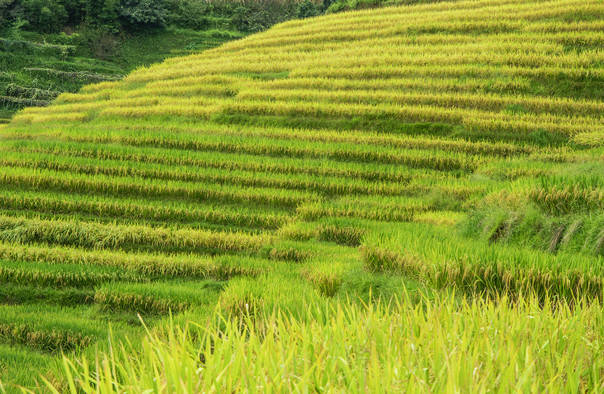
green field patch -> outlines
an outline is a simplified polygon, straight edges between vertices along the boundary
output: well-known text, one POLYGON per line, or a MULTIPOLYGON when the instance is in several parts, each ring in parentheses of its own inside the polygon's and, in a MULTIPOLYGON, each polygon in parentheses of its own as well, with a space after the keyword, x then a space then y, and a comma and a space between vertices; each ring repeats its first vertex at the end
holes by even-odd
MULTIPOLYGON (((0 89, 7 119, 17 105, 45 104, 63 91, 48 107, 25 108, 0 130, 0 357, 8 345, 32 353, 32 366, 38 353, 67 357, 56 391, 178 392, 309 391, 507 392, 598 391, 602 381, 602 303, 604 299, 603 88, 602 5, 596 0, 433 1, 294 20, 248 37, 217 31, 195 34, 170 29, 124 37, 124 52, 108 62, 85 59, 67 48, 27 43, 5 43, 13 51, 0 51, 0 89), (242 37, 219 48, 192 54, 218 42, 242 37), (153 65, 170 54, 181 55, 153 65), (78 90, 85 81, 97 82, 78 90)), ((0 363, 0 378, 26 379, 12 367, 0 363)), ((175 11, 193 2, 167 3, 167 24, 175 11)), ((308 17, 324 3, 299 3, 308 17)), ((338 2, 331 9, 377 5, 338 2)), ((242 13, 247 3, 232 9, 242 13)))
POLYGON ((55 353, 63 351, 67 352, 86 347, 94 343, 108 332, 107 326, 90 319, 90 309, 81 307, 77 308, 66 308, 37 305, 26 305, 10 306, 2 305, 0 309, 0 342, 12 345, 26 345, 31 348, 50 353, 55 353))
POLYGON ((142 314, 156 314, 165 315, 171 312, 175 314, 192 309, 201 309, 215 304, 224 286, 224 282, 208 281, 199 282, 195 281, 165 281, 142 284, 108 283, 97 289, 94 296, 94 302, 104 310, 109 311, 119 310, 142 314))
POLYGON ((32 305, 49 306, 53 305, 67 307, 76 307, 80 305, 89 305, 93 303, 95 293, 92 289, 88 289, 68 287, 61 287, 57 288, 49 287, 36 287, 30 284, 24 283, 13 284, 4 282, 0 291, 0 304, 7 305, 32 305))

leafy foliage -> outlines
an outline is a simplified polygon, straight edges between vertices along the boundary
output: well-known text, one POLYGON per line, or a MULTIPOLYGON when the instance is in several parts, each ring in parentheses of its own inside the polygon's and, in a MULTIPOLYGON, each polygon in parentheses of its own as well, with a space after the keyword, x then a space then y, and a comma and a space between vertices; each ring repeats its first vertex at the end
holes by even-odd
POLYGON ((50 33, 57 32, 61 29, 68 19, 68 16, 64 6, 59 2, 55 0, 23 0, 22 4, 23 8, 23 15, 33 29, 43 32, 50 33))
POLYGON ((166 20, 166 12, 163 1, 149 0, 121 0, 120 16, 124 20, 126 25, 134 29, 140 29, 163 26, 166 20))

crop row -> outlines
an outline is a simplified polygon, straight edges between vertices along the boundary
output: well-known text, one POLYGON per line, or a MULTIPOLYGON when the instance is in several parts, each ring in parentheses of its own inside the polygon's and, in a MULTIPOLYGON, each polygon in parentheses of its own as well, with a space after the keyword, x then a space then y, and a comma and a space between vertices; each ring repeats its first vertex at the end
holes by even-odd
MULTIPOLYGON (((512 105, 522 106, 526 111, 533 112, 559 113, 569 116, 578 115, 600 117, 604 106, 596 101, 528 95, 502 95, 487 93, 483 90, 518 88, 527 90, 531 87, 526 79, 510 80, 503 79, 501 87, 492 81, 476 79, 464 80, 455 79, 409 78, 383 80, 345 80, 341 78, 328 79, 324 77, 316 78, 291 78, 249 83, 240 83, 239 93, 234 92, 230 93, 240 99, 264 101, 280 100, 311 101, 316 100, 340 103, 369 103, 418 104, 448 107, 460 107, 494 111, 501 111, 512 105), (317 87, 326 88, 328 85, 331 91, 316 91, 317 87), (481 90, 473 95, 466 90, 481 90), (381 91, 375 91, 378 86, 381 91), (400 91, 404 87, 407 91, 400 91)), ((114 99, 122 95, 129 98, 140 97, 142 101, 150 94, 168 99, 172 96, 180 97, 198 94, 200 90, 212 88, 213 84, 206 87, 204 78, 197 79, 189 77, 173 81, 172 85, 180 85, 179 81, 188 81, 185 86, 153 88, 148 85, 146 89, 135 91, 119 91, 112 93, 114 99)), ((98 100, 103 98, 98 94, 91 97, 75 95, 80 100, 98 100)))
MULTIPOLYGON (((315 176, 349 178, 380 182, 407 183, 412 177, 433 176, 438 175, 427 170, 414 171, 406 167, 403 172, 398 166, 376 164, 360 165, 353 163, 331 162, 314 159, 280 158, 262 157, 250 155, 213 152, 209 153, 199 152, 192 153, 166 149, 161 151, 135 147, 122 147, 107 145, 101 149, 93 144, 79 144, 66 142, 58 144, 54 143, 46 144, 42 141, 38 140, 25 146, 22 142, 12 150, 26 154, 35 153, 55 156, 78 157, 102 160, 112 160, 124 162, 151 163, 166 165, 171 167, 184 166, 220 169, 230 171, 246 171, 282 174, 301 174, 315 176)), ((186 179, 187 171, 181 176, 186 179)))
MULTIPOLYGON (((461 35, 451 35, 444 32, 437 32, 427 35, 411 36, 396 34, 401 32, 396 26, 379 30, 375 36, 368 35, 355 45, 345 45, 333 38, 343 35, 352 38, 367 32, 349 30, 345 32, 337 31, 335 35, 321 34, 325 41, 313 40, 302 41, 301 37, 290 39, 272 37, 260 43, 251 36, 246 46, 235 49, 231 48, 227 51, 214 51, 211 55, 207 53, 202 56, 195 56, 179 59, 178 63, 186 67, 199 62, 202 58, 212 64, 226 52, 233 56, 240 58, 263 54, 270 48, 266 44, 270 43, 279 45, 280 53, 320 52, 328 56, 336 54, 350 55, 358 57, 358 47, 366 49, 362 52, 372 57, 379 52, 391 56, 398 50, 404 50, 404 54, 420 56, 428 54, 433 55, 437 53, 444 54, 449 56, 462 53, 488 53, 492 52, 507 53, 523 52, 527 54, 541 53, 545 52, 557 54, 564 53, 557 38, 572 38, 577 37, 576 32, 567 32, 556 35, 536 31, 526 32, 518 31, 499 34, 496 40, 481 37, 461 35), (535 39, 531 42, 528 38, 535 39)), ((579 35, 588 37, 588 42, 598 43, 602 36, 594 31, 579 35)), ((206 77, 205 81, 215 82, 206 77)))
MULTIPOLYGON (((469 45, 466 52, 461 51, 448 53, 444 53, 438 50, 434 52, 420 50, 416 53, 408 52, 400 52, 400 48, 395 47, 390 50, 386 49, 363 52, 365 62, 377 66, 398 65, 402 64, 413 67, 422 68, 429 64, 439 64, 443 66, 474 64, 487 64, 491 66, 536 68, 541 67, 557 67, 571 69, 588 69, 598 64, 604 56, 597 51, 586 51, 578 53, 558 51, 545 56, 533 46, 531 51, 525 49, 502 51, 498 49, 473 50, 469 45)), ((320 58, 312 59, 312 64, 318 67, 334 65, 334 57, 344 55, 347 51, 337 51, 332 54, 326 54, 320 58)), ((241 59, 250 58, 260 60, 264 59, 267 54, 263 53, 252 56, 245 56, 241 59)), ((358 54, 363 46, 359 45, 350 52, 358 54)), ((340 62, 343 66, 357 63, 353 60, 349 62, 340 62)), ((296 54, 292 53, 291 57, 282 61, 286 62, 291 59, 296 59, 296 54)))
POLYGON ((543 209, 552 214, 567 214, 575 212, 588 211, 604 211, 604 188, 600 186, 587 187, 578 183, 574 183, 569 179, 567 184, 557 185, 548 185, 547 183, 533 188, 528 191, 529 198, 543 209))
POLYGON ((207 231, 183 229, 155 228, 132 225, 112 225, 71 221, 25 219, 4 216, 0 216, 0 240, 4 242, 33 244, 33 243, 83 247, 97 249, 109 248, 127 250, 155 250, 179 252, 216 253, 256 252, 272 240, 266 235, 249 235, 238 233, 218 233, 207 231))
MULTIPOLYGON (((31 173, 20 169, 5 168, 0 177, 0 184, 27 190, 51 190, 59 192, 97 194, 101 193, 113 197, 137 197, 141 195, 168 198, 180 198, 192 201, 207 203, 209 198, 206 190, 198 193, 198 185, 193 189, 179 185, 165 184, 161 186, 156 183, 143 183, 129 178, 119 179, 102 176, 96 176, 84 178, 71 174, 54 173, 43 170, 31 173)), ((456 198, 462 201, 476 195, 484 194, 491 187, 485 184, 481 185, 470 180, 451 181, 435 180, 426 179, 413 182, 400 188, 402 195, 419 195, 439 192, 456 198)), ((292 195, 286 200, 293 202, 284 206, 280 196, 284 196, 283 192, 271 194, 271 189, 257 189, 250 189, 246 193, 257 193, 256 198, 249 201, 263 201, 273 209, 280 206, 293 208, 298 207, 302 204, 314 201, 318 203, 319 199, 292 195), (267 200, 258 200, 261 196, 267 200)), ((100 209, 102 205, 91 205, 83 201, 71 205, 67 202, 59 202, 53 203, 47 201, 49 209, 53 204, 58 209, 66 209, 71 206, 75 209, 93 210, 95 206, 100 209)), ((244 203, 243 197, 238 189, 234 189, 230 195, 223 192, 223 203, 227 198, 240 204, 244 203)), ((111 212, 122 215, 129 212, 127 208, 104 205, 111 212)), ((178 214, 178 210, 158 209, 159 213, 165 212, 175 218, 178 214)), ((6 202, 9 206, 19 202, 11 197, 6 197, 6 202)), ((145 207, 136 208, 132 207, 130 212, 145 213, 145 207)), ((197 211, 193 211, 185 215, 195 215, 197 211)), ((270 216, 266 220, 272 220, 270 216)))
POLYGON ((74 317, 82 314, 82 310, 75 309, 71 310, 55 308, 48 306, 6 306, 0 306, 0 342, 15 345, 26 345, 31 348, 47 352, 55 353, 66 352, 86 347, 92 344, 106 332, 105 328, 99 327, 99 322, 93 322, 84 318, 74 317))
POLYGON ((402 253, 381 248, 365 247, 361 249, 367 268, 376 271, 393 271, 416 277, 438 287, 456 287, 469 293, 494 295, 509 294, 516 296, 524 294, 537 294, 543 299, 549 297, 557 299, 563 299, 570 302, 585 297, 601 300, 604 293, 604 282, 601 276, 572 271, 555 272, 545 269, 536 269, 524 270, 512 267, 492 261, 487 265, 481 265, 459 261, 446 261, 435 264, 408 253, 402 253))
POLYGON ((6 186, 17 186, 23 188, 39 190, 39 189, 73 193, 103 194, 115 197, 136 197, 140 196, 176 199, 182 199, 192 202, 199 202, 206 203, 211 201, 225 203, 268 205, 272 207, 291 209, 304 202, 318 199, 312 195, 278 189, 241 188, 199 183, 193 184, 185 184, 169 181, 148 180, 144 182, 138 181, 132 178, 116 178, 102 175, 88 176, 80 176, 68 173, 58 173, 44 170, 30 171, 5 167, 0 175, 0 184, 6 186))
POLYGON ((29 124, 36 123, 40 124, 48 122, 84 122, 89 120, 90 118, 89 114, 79 112, 61 113, 47 112, 49 113, 33 112, 36 107, 28 107, 15 115, 12 119, 12 123, 17 124, 29 124))
MULTIPOLYGON (((236 91, 231 87, 227 85, 218 85, 214 83, 210 83, 202 84, 198 83, 194 86, 189 85, 185 86, 157 86, 153 87, 154 97, 171 96, 177 96, 191 98, 202 96, 223 97, 231 97, 236 95, 236 91)), ((54 102, 57 104, 80 103, 92 103, 103 100, 128 99, 136 97, 140 97, 144 95, 145 90, 133 90, 123 91, 107 89, 95 91, 94 92, 73 94, 67 93, 63 94, 59 99, 54 102)), ((208 80, 206 78, 200 78, 199 82, 208 80)), ((149 85, 159 85, 156 83, 150 84, 149 85)))
MULTIPOLYGON (((118 108, 129 109, 135 109, 141 107, 148 107, 159 106, 164 104, 168 105, 181 104, 184 106, 199 106, 199 112, 204 107, 217 102, 217 99, 196 97, 190 98, 173 98, 171 103, 163 98, 146 96, 142 97, 128 98, 111 100, 107 98, 89 102, 74 102, 59 103, 55 106, 51 116, 72 113, 82 113, 93 114, 104 110, 110 101, 118 108)), ((35 116, 43 112, 37 108, 28 108, 22 113, 35 116)))
POLYGON ((67 351, 86 347, 95 342, 95 337, 88 336, 78 332, 61 331, 55 330, 51 331, 41 330, 36 330, 25 323, 19 324, 8 322, 4 323, 0 322, 0 341, 5 343, 14 344, 26 345, 32 348, 50 352, 67 351))
POLYGON ((369 104, 376 103, 382 103, 404 105, 430 105, 444 107, 464 108, 495 112, 504 111, 512 106, 516 106, 526 112, 558 114, 569 116, 582 116, 600 118, 604 112, 604 104, 593 101, 575 101, 555 99, 546 97, 506 96, 482 92, 477 94, 462 93, 458 92, 450 93, 437 92, 431 93, 411 91, 377 92, 373 90, 352 90, 347 89, 326 91, 322 90, 300 88, 283 90, 247 89, 239 93, 237 97, 244 100, 269 101, 292 101, 369 104))
POLYGON ((264 101, 240 101, 225 103, 222 110, 228 114, 265 115, 307 116, 324 117, 351 117, 358 116, 369 119, 374 119, 387 117, 407 122, 442 122, 463 125, 471 130, 504 131, 522 134, 545 130, 563 135, 572 135, 589 128, 602 129, 601 121, 592 118, 561 116, 546 114, 511 114, 495 112, 490 112, 451 107, 441 107, 426 105, 409 106, 389 105, 381 103, 375 105, 361 104, 338 104, 314 102, 264 101))
POLYGON ((0 260, 0 282, 5 283, 12 283, 22 285, 59 288, 64 287, 92 287, 105 282, 125 281, 134 282, 145 280, 139 275, 134 275, 128 272, 114 269, 108 269, 104 267, 84 267, 80 265, 73 265, 57 264, 49 265, 38 263, 16 263, 0 260))
POLYGON ((172 167, 168 169, 143 163, 133 166, 128 166, 121 162, 111 162, 107 161, 100 163, 89 160, 61 160, 54 156, 33 156, 21 154, 17 156, 0 158, 0 166, 21 168, 40 169, 84 175, 103 175, 113 177, 131 177, 137 179, 146 179, 229 185, 234 185, 242 187, 256 187, 297 190, 320 193, 326 195, 357 194, 368 194, 397 195, 406 192, 398 185, 394 184, 361 182, 347 179, 327 178, 318 178, 288 174, 266 174, 254 172, 214 170, 210 169, 201 170, 196 168, 186 167, 172 167))
POLYGON ((206 208, 187 205, 171 205, 135 200, 123 200, 107 198, 65 195, 67 194, 37 193, 18 191, 1 191, 0 196, 0 208, 7 210, 21 211, 25 210, 47 214, 80 214, 98 217, 121 218, 139 221, 153 221, 191 223, 208 223, 228 226, 245 227, 264 229, 276 229, 287 223, 290 219, 288 216, 271 212, 259 213, 231 210, 224 208, 206 208))
MULTIPOLYGON (((216 74, 244 75, 246 73, 280 73, 290 71, 295 75, 302 70, 338 65, 344 68, 360 64, 369 64, 376 66, 402 65, 409 69, 430 73, 428 65, 441 64, 443 68, 482 64, 505 71, 507 67, 519 69, 513 74, 541 75, 545 72, 559 72, 565 69, 575 74, 584 73, 601 59, 602 55, 595 51, 587 51, 580 54, 564 52, 559 49, 538 51, 537 44, 525 43, 526 47, 517 49, 511 48, 506 49, 494 48, 492 44, 483 44, 483 48, 467 45, 465 53, 462 45, 457 45, 458 52, 439 47, 431 49, 429 45, 412 47, 394 44, 390 47, 375 47, 375 42, 367 41, 353 45, 345 45, 331 49, 323 44, 305 51, 303 46, 292 46, 292 50, 275 52, 273 48, 269 47, 247 52, 229 53, 230 58, 226 61, 223 57, 205 57, 201 59, 190 58, 186 60, 180 60, 177 68, 165 64, 131 74, 126 80, 131 83, 136 82, 153 81, 158 79, 167 80, 216 74), (551 52, 545 57, 543 52, 551 52), (202 68, 201 63, 207 68, 202 68)), ((530 36, 521 36, 516 39, 530 39, 530 36)), ((326 37, 328 43, 331 37, 326 37)))
MULTIPOLYGON (((153 146, 176 149, 203 150, 219 152, 221 148, 215 138, 221 137, 235 146, 226 150, 239 153, 235 145, 240 144, 239 149, 244 153, 256 155, 266 154, 277 157, 281 154, 287 154, 295 156, 310 154, 302 148, 310 148, 314 142, 314 150, 321 146, 335 150, 358 150, 363 146, 364 150, 379 151, 380 147, 399 148, 413 150, 425 150, 443 153, 460 153, 490 156, 503 156, 543 153, 557 153, 562 148, 539 148, 499 142, 491 143, 437 138, 402 136, 350 131, 343 133, 333 130, 305 130, 270 128, 244 128, 230 129, 224 126, 198 124, 191 126, 181 126, 174 122, 165 122, 158 119, 162 124, 155 126, 144 125, 139 121, 134 120, 127 124, 118 124, 114 121, 86 127, 81 126, 67 131, 56 126, 43 129, 30 126, 27 136, 37 135, 41 137, 74 141, 102 143, 119 143, 137 146, 153 146), (250 149, 245 146, 246 138, 264 141, 268 144, 274 142, 293 148, 285 152, 272 147, 250 149)), ((10 139, 24 138, 25 135, 11 133, 10 139)), ((418 125, 417 129, 421 133, 425 129, 418 125)))
MULTIPOLYGON (((121 127, 112 123, 103 130, 111 129, 114 136, 127 137, 117 132, 125 130, 138 130, 138 138, 143 138, 157 137, 157 133, 165 133, 165 129, 170 129, 173 133, 178 131, 178 135, 171 134, 169 138, 165 138, 173 143, 200 140, 200 134, 207 136, 221 136, 244 137, 256 139, 260 138, 270 140, 295 141, 310 143, 322 143, 356 145, 366 146, 373 145, 391 148, 412 149, 435 151, 439 150, 454 153, 463 153, 490 156, 500 156, 505 157, 516 154, 525 154, 540 151, 536 148, 501 142, 489 142, 491 143, 446 139, 407 135, 403 136, 376 132, 360 132, 349 130, 344 134, 340 131, 327 129, 313 130, 304 130, 262 127, 264 128, 246 128, 240 127, 233 129, 223 127, 198 125, 185 127, 170 123, 163 124, 159 127, 154 127, 155 131, 151 133, 148 127, 139 127, 131 122, 121 127)), ((93 133, 87 130, 86 135, 90 137, 93 133)))
POLYGON ((182 254, 176 254, 170 255, 146 253, 132 253, 116 250, 91 250, 53 245, 19 244, 3 242, 0 245, 0 258, 5 260, 21 262, 33 262, 46 265, 67 264, 82 265, 93 270, 96 266, 115 268, 141 275, 153 276, 205 278, 213 277, 218 278, 226 278, 243 275, 248 276, 255 276, 267 270, 260 262, 250 258, 222 256, 217 258, 205 256, 182 254))
POLYGON ((223 288, 219 282, 207 281, 205 282, 155 282, 151 284, 136 284, 114 283, 104 285, 95 292, 94 300, 101 308, 113 311, 117 310, 132 311, 143 314, 158 314, 179 313, 192 308, 198 308, 217 301, 217 292, 223 288))
MULTIPOLYGON (((225 133, 197 133, 195 137, 184 135, 180 137, 164 132, 151 133, 142 131, 139 136, 132 136, 133 132, 115 131, 108 133, 106 128, 104 132, 88 132, 79 136, 77 132, 67 133, 63 131, 58 133, 65 135, 52 134, 52 139, 91 144, 119 144, 132 146, 187 150, 201 152, 214 152, 303 159, 308 158, 349 162, 405 165, 414 168, 423 168, 447 171, 456 170, 472 170, 484 159, 479 156, 469 155, 463 151, 489 151, 485 144, 479 143, 476 149, 455 149, 456 143, 438 142, 433 143, 411 142, 409 149, 396 149, 388 148, 390 141, 386 140, 382 142, 384 146, 364 145, 368 142, 362 139, 343 142, 336 139, 333 143, 320 141, 310 144, 304 140, 300 141, 281 136, 276 138, 257 136, 251 133, 250 137, 234 135, 230 136, 225 133)), ((498 148, 505 157, 507 151, 522 151, 522 147, 515 149, 511 145, 503 144, 498 148)), ((183 156, 183 160, 176 163, 194 165, 196 160, 187 160, 183 156)), ((22 135, 13 135, 13 138, 20 138, 22 135)))
MULTIPOLYGON (((406 77, 385 79, 355 80, 334 77, 292 78, 263 81, 254 84, 254 88, 266 91, 282 90, 286 91, 298 89, 336 90, 361 91, 370 91, 386 93, 390 92, 419 90, 424 91, 449 92, 492 92, 496 91, 515 92, 523 92, 530 89, 530 81, 522 78, 510 79, 503 78, 496 80, 492 80, 468 77, 462 80, 455 78, 442 78, 436 79, 424 77, 406 77)), ((176 83, 181 80, 175 80, 171 82, 176 83)))
MULTIPOLYGON (((187 143, 201 143, 205 139, 211 141, 213 137, 219 136, 240 141, 245 137, 256 140, 279 141, 283 144, 288 143, 308 144, 315 143, 326 146, 332 145, 339 150, 345 146, 351 149, 356 145, 374 149, 381 147, 416 150, 440 151, 490 156, 506 156, 553 150, 500 142, 479 142, 456 139, 431 138, 425 135, 399 135, 376 132, 346 130, 345 134, 338 130, 332 130, 321 127, 319 130, 263 127, 243 127, 231 128, 214 124, 196 124, 189 126, 182 126, 177 122, 169 122, 163 121, 161 125, 151 126, 132 120, 125 124, 117 124, 113 120, 104 125, 103 123, 85 128, 81 126, 67 133, 60 129, 53 129, 53 137, 65 136, 98 137, 100 129, 108 137, 108 130, 112 137, 130 141, 129 137, 143 140, 161 137, 168 148, 173 144, 182 144, 186 149, 187 143), (136 138, 132 135, 136 130, 136 138)), ((45 129, 46 134, 51 130, 45 129)))
POLYGON ((297 210, 297 214, 304 220, 311 221, 326 217, 338 217, 355 218, 393 222, 407 222, 413 220, 415 213, 427 211, 430 208, 422 204, 416 205, 402 206, 395 208, 362 207, 362 205, 350 204, 335 204, 331 205, 311 204, 301 205, 297 210))
MULTIPOLYGON (((444 57, 425 59, 424 64, 407 65, 399 59, 388 64, 359 65, 358 61, 346 64, 339 56, 338 52, 333 53, 335 59, 322 52, 320 57, 313 57, 309 54, 290 58, 286 61, 278 62, 270 57, 274 50, 268 50, 265 54, 257 56, 244 56, 232 59, 227 63, 222 59, 217 59, 213 65, 208 59, 195 62, 189 67, 176 67, 168 68, 166 64, 155 67, 151 73, 138 71, 127 78, 128 83, 187 78, 199 75, 233 74, 248 73, 258 74, 290 72, 289 77, 304 77, 366 79, 377 78, 402 78, 414 76, 426 76, 450 78, 464 76, 488 78, 503 74, 513 78, 517 77, 544 78, 559 78, 565 76, 575 79, 587 77, 602 78, 603 72, 597 69, 562 67, 550 60, 548 65, 539 65, 539 59, 544 57, 534 57, 534 65, 510 64, 492 64, 488 61, 490 54, 484 54, 484 64, 465 62, 461 56, 447 64, 437 65, 444 57)), ((503 62, 505 57, 500 58, 503 62)))
POLYGON ((575 80, 580 83, 582 79, 594 78, 598 80, 602 80, 603 74, 596 69, 591 70, 577 69, 566 69, 559 67, 541 67, 535 68, 531 67, 511 66, 479 65, 466 64, 462 65, 445 65, 431 64, 430 67, 423 68, 401 65, 358 66, 356 65, 345 68, 340 67, 338 73, 338 67, 333 66, 322 66, 324 67, 294 69, 289 76, 293 78, 345 78, 356 80, 384 79, 385 80, 415 77, 428 78, 455 78, 466 77, 486 79, 500 77, 505 74, 508 78, 528 78, 532 79, 545 78, 557 79, 568 78, 575 80))
MULTIPOLYGON (((484 1, 437 4, 428 4, 411 7, 405 7, 340 14, 309 21, 291 21, 276 27, 266 34, 249 37, 244 40, 232 42, 211 52, 209 56, 251 47, 262 44, 274 45, 274 39, 300 39, 305 38, 309 41, 322 39, 326 36, 345 37, 355 41, 382 36, 391 37, 397 33, 401 34, 427 23, 440 22, 444 26, 453 26, 457 23, 475 23, 477 28, 482 28, 486 34, 491 31, 490 26, 496 26, 501 21, 522 23, 517 30, 521 31, 533 26, 546 30, 548 26, 560 27, 561 30, 572 30, 577 25, 584 27, 592 26, 596 31, 601 22, 596 19, 588 19, 570 23, 562 19, 575 12, 596 13, 602 9, 601 3, 594 0, 579 4, 575 1, 556 1, 540 2, 537 10, 533 1, 496 3, 484 1), (417 23, 418 17, 422 20, 422 25, 417 23), (367 31, 371 27, 374 31, 367 31)), ((435 25, 430 26, 437 31, 430 33, 439 33, 435 25)), ((201 53, 198 57, 206 55, 201 53)), ((177 59, 171 59, 173 63, 177 59)))
POLYGON ((252 155, 260 155, 276 157, 285 157, 327 159, 342 161, 404 165, 415 168, 425 168, 445 171, 458 170, 472 170, 476 165, 478 159, 460 154, 447 154, 441 151, 429 154, 421 151, 403 150, 399 152, 383 147, 359 146, 352 144, 318 144, 314 146, 301 142, 292 141, 288 142, 271 139, 259 139, 255 142, 246 138, 205 136, 196 140, 168 140, 160 138, 128 137, 87 136, 83 137, 73 136, 70 141, 92 143, 117 143, 134 146, 147 147, 156 147, 197 151, 210 151, 228 153, 240 153, 252 155))
MULTIPOLYGON (((301 53, 319 53, 327 59, 332 59, 338 55, 342 58, 337 60, 344 63, 343 57, 375 59, 377 54, 384 54, 386 60, 403 56, 407 58, 412 57, 418 59, 440 55, 441 57, 454 58, 464 55, 468 57, 487 54, 509 54, 516 62, 520 59, 535 59, 535 55, 549 54, 568 58, 569 53, 565 50, 565 46, 574 43, 586 48, 596 49, 604 40, 601 32, 585 30, 580 32, 573 31, 561 32, 518 31, 499 34, 496 38, 459 35, 450 35, 446 33, 436 32, 432 34, 412 37, 404 35, 396 34, 396 28, 382 30, 380 33, 389 31, 392 35, 385 37, 376 35, 351 45, 345 45, 333 37, 324 34, 325 41, 303 41, 303 39, 271 39, 270 41, 279 44, 280 61, 288 61, 288 55, 293 58, 301 53), (362 54, 358 51, 363 48, 362 54), (519 54, 525 55, 519 58, 519 54)), ((270 51, 270 47, 256 45, 251 42, 243 49, 227 51, 232 58, 251 58, 259 60, 270 51)), ((179 65, 187 68, 194 67, 201 59, 197 57, 179 59, 179 65)), ((584 62, 588 59, 597 59, 600 55, 594 52, 578 56, 584 62)), ((204 60, 213 66, 217 64, 218 56, 205 56, 204 60)), ((324 59, 310 59, 306 58, 307 62, 321 63, 324 59)), ((170 79, 159 85, 152 85, 159 87, 169 86, 170 79)), ((203 83, 215 82, 204 75, 203 83)), ((236 85, 242 80, 232 80, 229 84, 236 85)), ((358 33, 348 31, 349 37, 358 33)), ((427 64, 418 64, 419 68, 427 64)), ((244 73, 237 76, 246 76, 244 73)), ((590 26, 596 27, 597 23, 590 26)), ((552 64, 549 60, 546 64, 552 64)))
MULTIPOLYGON (((131 99, 121 105, 113 102, 111 107, 107 107, 108 102, 101 101, 88 104, 71 104, 55 106, 51 115, 45 114, 41 115, 44 121, 51 120, 46 118, 60 115, 101 110, 100 116, 143 117, 153 115, 175 115, 195 118, 200 116, 206 119, 215 114, 278 115, 328 117, 336 118, 358 116, 370 119, 384 117, 394 118, 406 122, 422 122, 431 121, 460 124, 471 129, 482 129, 490 131, 498 131, 502 130, 520 134, 533 132, 543 129, 563 135, 572 135, 589 128, 601 129, 601 123, 598 119, 576 115, 568 116, 549 113, 512 113, 485 111, 473 108, 469 109, 455 106, 424 104, 394 104, 382 101, 374 104, 340 103, 307 101, 299 102, 244 99, 223 101, 220 105, 212 105, 175 97, 165 97, 160 104, 158 99, 152 100, 145 98, 131 99)), ((23 121, 37 122, 41 121, 31 109, 18 116, 23 121)))

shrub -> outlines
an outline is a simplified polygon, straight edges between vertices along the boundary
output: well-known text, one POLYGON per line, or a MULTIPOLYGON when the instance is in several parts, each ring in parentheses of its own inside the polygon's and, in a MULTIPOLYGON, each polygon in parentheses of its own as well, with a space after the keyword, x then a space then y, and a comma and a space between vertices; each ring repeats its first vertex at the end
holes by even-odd
POLYGON ((119 13, 126 26, 134 30, 160 27, 164 25, 166 21, 167 14, 163 0, 122 0, 122 6, 119 13))
POLYGON ((316 16, 320 14, 320 9, 314 1, 310 0, 305 0, 299 4, 297 12, 297 18, 302 18, 300 19, 316 16))
POLYGON ((246 32, 257 32, 265 30, 278 23, 295 18, 297 14, 298 7, 296 1, 287 1, 270 0, 262 2, 240 3, 230 10, 230 6, 222 6, 222 12, 226 12, 226 17, 231 19, 231 27, 239 31, 246 32))
POLYGON ((209 17, 213 10, 213 5, 207 2, 192 0, 170 0, 166 3, 167 13, 167 23, 170 25, 185 28, 189 28, 199 30, 208 28, 210 24, 209 17))
POLYGON ((79 46, 89 49, 91 55, 102 60, 107 60, 117 55, 120 47, 120 39, 114 34, 112 32, 102 28, 93 28, 89 27, 84 29, 77 39, 79 46))

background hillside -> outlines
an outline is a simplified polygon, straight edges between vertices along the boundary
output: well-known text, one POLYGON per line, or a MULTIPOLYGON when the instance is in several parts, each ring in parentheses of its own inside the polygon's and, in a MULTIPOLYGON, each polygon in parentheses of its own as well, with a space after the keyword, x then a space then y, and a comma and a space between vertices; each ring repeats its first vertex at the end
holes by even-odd
POLYGON ((162 61, 167 57, 197 52, 217 46, 224 42, 267 29, 273 25, 284 21, 363 7, 379 7, 390 3, 379 0, 367 2, 292 0, 218 1, 192 0, 166 0, 156 1, 134 0, 2 0, 0 4, 0 64, 2 68, 0 75, 0 123, 7 123, 14 112, 28 106, 46 106, 62 92, 76 92, 86 84, 108 80, 117 80, 138 67, 162 61))
MULTIPOLYGON (((0 296, 0 380, 34 386, 34 375, 19 366, 23 362, 46 373, 52 385, 66 387, 59 368, 51 369, 61 351, 103 364, 92 343, 105 349, 110 324, 117 338, 134 338, 124 354, 106 356, 106 365, 121 365, 98 373, 111 382, 106 391, 161 387, 167 392, 182 390, 239 391, 250 387, 336 391, 390 387, 414 391, 599 389, 604 382, 602 294, 604 290, 604 38, 602 1, 469 0, 363 10, 292 21, 197 54, 170 58, 159 64, 142 67, 119 81, 104 81, 58 97, 49 108, 26 108, 0 129, 0 280, 3 284, 0 296), (192 337, 183 339, 165 324, 171 310, 174 324, 192 337), (149 334, 137 323, 139 313, 151 328, 149 334), (175 368, 157 372, 157 362, 175 368), (185 321, 195 321, 203 327, 184 326, 185 321)), ((78 386, 90 388, 85 362, 69 368, 78 386)))

